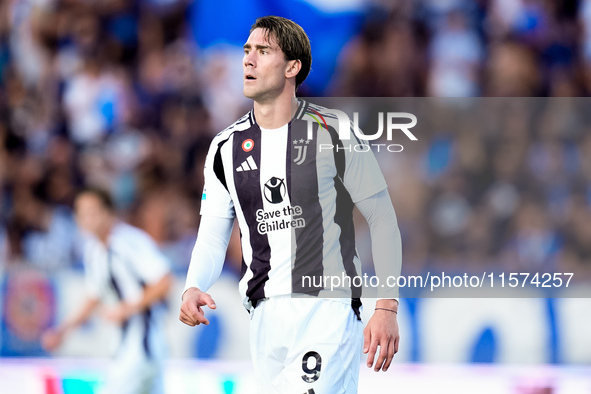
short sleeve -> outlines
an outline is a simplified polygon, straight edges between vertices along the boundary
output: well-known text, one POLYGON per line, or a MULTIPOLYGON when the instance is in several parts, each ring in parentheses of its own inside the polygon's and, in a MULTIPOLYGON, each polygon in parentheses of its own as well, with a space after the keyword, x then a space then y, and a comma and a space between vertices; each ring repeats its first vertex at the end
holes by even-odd
POLYGON ((373 152, 368 144, 358 139, 352 132, 351 139, 341 141, 343 145, 342 150, 345 156, 345 169, 343 182, 351 197, 354 203, 361 201, 387 188, 387 184, 373 152))
POLYGON ((201 215, 206 215, 227 218, 234 218, 235 214, 233 201, 226 187, 219 178, 224 177, 221 147, 220 140, 214 137, 207 155, 204 170, 204 175, 205 183, 202 198, 200 211, 201 215))
POLYGON ((157 282, 170 272, 170 263, 159 248, 155 241, 146 233, 141 230, 133 228, 129 228, 124 237, 118 238, 117 242, 121 243, 116 250, 124 250, 128 256, 126 260, 130 262, 134 265, 133 270, 146 284, 152 284, 157 282))

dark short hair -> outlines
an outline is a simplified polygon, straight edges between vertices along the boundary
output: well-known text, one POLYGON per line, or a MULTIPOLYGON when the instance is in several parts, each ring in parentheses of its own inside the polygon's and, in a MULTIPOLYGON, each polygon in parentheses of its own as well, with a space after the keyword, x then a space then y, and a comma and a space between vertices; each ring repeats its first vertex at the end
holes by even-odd
POLYGON ((251 28, 250 33, 259 28, 266 30, 265 37, 268 41, 270 37, 275 39, 279 47, 283 52, 287 60, 300 60, 302 66, 296 77, 296 90, 307 77, 311 68, 312 59, 310 42, 308 37, 303 28, 291 20, 276 16, 265 16, 257 19, 251 28))
POLYGON ((111 194, 106 190, 102 188, 95 186, 86 186, 77 193, 77 198, 83 195, 88 194, 92 195, 99 199, 104 208, 111 212, 115 212, 115 206, 111 194))

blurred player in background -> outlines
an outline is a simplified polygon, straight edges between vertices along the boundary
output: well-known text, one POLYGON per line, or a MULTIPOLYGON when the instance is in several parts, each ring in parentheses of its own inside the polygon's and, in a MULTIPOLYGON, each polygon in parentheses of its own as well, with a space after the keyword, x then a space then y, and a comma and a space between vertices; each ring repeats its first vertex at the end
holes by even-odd
POLYGON ((164 393, 162 365, 166 350, 163 322, 165 309, 163 304, 172 282, 168 262, 152 239, 144 231, 117 220, 111 197, 105 190, 89 188, 81 192, 75 200, 75 212, 78 225, 88 238, 85 245, 84 255, 86 286, 87 292, 85 301, 79 311, 71 316, 54 329, 43 334, 42 343, 47 350, 56 349, 68 333, 85 322, 103 301, 115 298, 117 302, 105 306, 104 317, 120 325, 122 329, 122 340, 104 388, 104 393, 115 394, 164 393))
POLYGON ((300 280, 306 275, 341 274, 351 277, 362 275, 360 262, 355 249, 352 211, 355 204, 368 221, 371 232, 374 263, 377 275, 399 275, 401 267, 401 244, 397 221, 384 178, 372 153, 357 153, 350 149, 352 142, 361 143, 357 138, 340 142, 346 148, 336 152, 317 149, 320 143, 335 143, 335 117, 330 111, 294 98, 296 90, 309 73, 312 59, 309 38, 300 26, 287 19, 271 16, 257 19, 243 48, 244 95, 254 100, 253 110, 216 136, 212 142, 205 166, 205 187, 202 199, 200 229, 189 268, 179 320, 189 325, 208 324, 202 307, 216 308, 214 301, 206 292, 220 274, 234 219, 239 222, 243 255, 242 277, 239 286, 245 307, 251 312, 251 351, 260 393, 357 393, 362 346, 374 371, 387 370, 397 349, 399 337, 397 319, 398 289, 389 289, 377 303, 376 310, 363 332, 359 311, 361 289, 344 284, 333 292, 320 288, 305 287, 300 280), (306 114, 317 114, 332 126, 320 127, 312 139, 308 139, 306 114), (292 299, 293 293, 307 295, 292 299))

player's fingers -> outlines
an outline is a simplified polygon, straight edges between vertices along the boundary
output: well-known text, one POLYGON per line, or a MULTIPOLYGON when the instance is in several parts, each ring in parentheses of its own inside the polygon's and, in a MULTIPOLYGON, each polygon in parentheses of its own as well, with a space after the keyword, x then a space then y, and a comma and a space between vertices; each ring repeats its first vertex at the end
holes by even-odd
POLYGON ((216 305, 214 301, 210 295, 206 293, 202 293, 201 304, 202 305, 206 305, 211 309, 216 309, 217 306, 216 305))
POLYGON ((179 313, 179 320, 188 325, 191 326, 193 325, 185 312, 181 309, 181 310, 179 313))
POLYGON ((205 318, 203 309, 200 307, 198 307, 198 313, 195 315, 193 315, 197 320, 200 323, 207 325, 209 325, 209 320, 206 318, 205 318))
POLYGON ((183 323, 187 325, 192 327, 196 325, 195 324, 185 317, 181 315, 180 317, 179 315, 179 320, 183 323))
POLYGON ((391 340, 388 346, 389 349, 388 356, 384 365, 382 369, 385 373, 387 371, 391 364, 395 353, 396 351, 396 344, 395 346, 396 341, 395 340, 391 340))
POLYGON ((387 359, 389 355, 389 343, 387 342, 387 338, 384 338, 381 342, 380 344, 379 353, 374 369, 377 372, 381 369, 387 359))
POLYGON ((188 303, 186 309, 182 310, 191 322, 196 325, 202 323, 207 325, 209 322, 204 316, 203 310, 199 307, 193 303, 188 303))
POLYGON ((366 328, 363 332, 364 337, 363 352, 364 354, 368 352, 369 350, 370 343, 371 339, 371 335, 370 331, 366 328))
POLYGON ((194 301, 189 300, 184 304, 186 305, 186 309, 185 310, 186 314, 192 318, 197 322, 202 322, 202 319, 204 314, 198 303, 194 301))
POLYGON ((179 317, 180 321, 190 326, 194 326, 198 324, 198 322, 193 318, 188 315, 182 310, 181 311, 179 317))
POLYGON ((58 342, 57 334, 53 332, 45 332, 41 337, 41 343, 43 348, 50 351, 54 350, 57 346, 58 342))
POLYGON ((205 318, 203 310, 192 303, 188 303, 185 308, 181 308, 181 314, 183 314, 187 320, 189 322, 193 325, 198 325, 202 323, 208 325, 209 323, 208 319, 205 318))
POLYGON ((398 351, 399 344, 400 338, 400 336, 397 336, 394 342, 394 353, 395 355, 398 351))
POLYGON ((113 308, 105 310, 104 309, 103 316, 104 318, 111 321, 116 322, 118 322, 120 319, 118 317, 117 311, 113 308))
POLYGON ((372 367, 375 357, 377 350, 377 348, 379 341, 375 336, 373 337, 372 337, 368 355, 367 363, 368 367, 372 367))
POLYGON ((185 311, 181 309, 181 311, 179 315, 179 319, 184 323, 188 325, 193 326, 195 325, 195 322, 185 311))

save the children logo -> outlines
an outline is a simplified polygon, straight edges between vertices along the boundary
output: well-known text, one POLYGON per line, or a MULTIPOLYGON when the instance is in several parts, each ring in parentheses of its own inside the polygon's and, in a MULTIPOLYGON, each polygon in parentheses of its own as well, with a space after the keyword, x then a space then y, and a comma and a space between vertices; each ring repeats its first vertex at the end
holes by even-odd
POLYGON ((274 231, 294 228, 304 228, 306 223, 305 219, 301 217, 303 214, 303 209, 297 205, 295 206, 286 206, 280 209, 272 210, 267 210, 259 209, 256 211, 257 231, 262 235, 274 231))
POLYGON ((265 183, 264 187, 263 194, 265 198, 269 203, 276 204, 283 202, 283 199, 286 193, 286 188, 284 180, 276 177, 272 177, 265 183))

